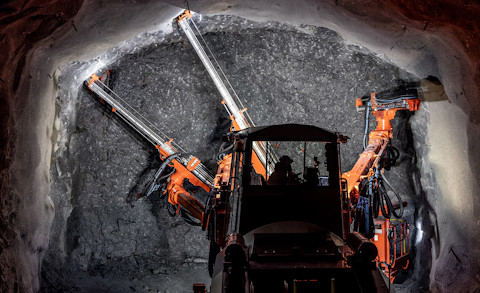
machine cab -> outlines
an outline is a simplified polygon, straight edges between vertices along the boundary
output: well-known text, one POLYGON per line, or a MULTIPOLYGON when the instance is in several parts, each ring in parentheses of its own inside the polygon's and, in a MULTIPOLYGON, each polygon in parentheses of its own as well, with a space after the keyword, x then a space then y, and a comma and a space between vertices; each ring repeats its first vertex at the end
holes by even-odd
POLYGON ((240 211, 240 218, 238 222, 238 232, 243 235, 263 226, 281 222, 296 222, 315 225, 336 234, 339 238, 343 238, 342 210, 342 201, 340 189, 340 177, 339 158, 337 142, 337 134, 314 126, 289 124, 285 125, 252 128, 246 131, 244 166, 242 176, 242 185, 240 211), (262 146, 263 153, 259 157, 255 151, 255 144, 262 146))

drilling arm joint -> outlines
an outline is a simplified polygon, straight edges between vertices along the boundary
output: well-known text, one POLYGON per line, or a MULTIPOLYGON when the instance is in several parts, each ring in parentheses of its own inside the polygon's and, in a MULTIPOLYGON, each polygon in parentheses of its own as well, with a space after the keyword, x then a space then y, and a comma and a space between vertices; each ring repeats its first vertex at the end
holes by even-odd
POLYGON ((190 18, 193 16, 190 10, 186 10, 177 18, 177 22, 181 22, 183 19, 190 18))

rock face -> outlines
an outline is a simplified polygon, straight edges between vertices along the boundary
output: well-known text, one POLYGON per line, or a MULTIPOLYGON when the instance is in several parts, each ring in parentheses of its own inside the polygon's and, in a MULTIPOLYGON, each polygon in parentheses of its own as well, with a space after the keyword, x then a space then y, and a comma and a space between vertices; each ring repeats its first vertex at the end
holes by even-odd
MULTIPOLYGON (((210 157, 218 145, 219 136, 228 126, 228 120, 218 102, 218 96, 182 34, 168 31, 146 37, 158 39, 156 46, 145 40, 134 49, 110 51, 122 42, 135 43, 131 38, 144 32, 159 31, 164 19, 170 19, 181 10, 165 2, 182 7, 186 5, 184 0, 155 1, 28 0, 0 3, 0 91, 0 228, 0 292, 37 292, 40 287, 40 270, 44 291, 145 291, 152 290, 177 292, 187 290, 192 282, 206 279, 204 234, 175 218, 167 217, 162 202, 155 198, 127 201, 148 178, 158 164, 155 152, 80 87, 88 67, 98 68, 100 62, 85 61, 109 50, 108 63, 117 71, 115 89, 130 93, 131 102, 155 124, 212 167, 215 161, 210 157), (166 79, 156 74, 161 68, 149 69, 147 58, 160 61, 162 55, 175 59, 161 62, 166 66, 179 65, 163 72, 166 79), (166 88, 154 83, 162 81, 172 90, 162 93, 166 88), (175 54, 186 58, 181 65, 175 54), (205 128, 193 122, 205 120, 205 128), (188 119, 178 119, 188 112, 188 119)), ((343 152, 343 169, 349 169, 360 149, 362 117, 355 113, 351 98, 394 85, 396 78, 410 78, 400 71, 389 76, 394 69, 359 47, 349 47, 332 32, 303 25, 295 30, 285 24, 325 26, 334 30, 350 43, 362 44, 384 60, 389 60, 419 77, 436 76, 446 88, 427 98, 413 117, 397 117, 396 146, 402 149, 401 163, 388 176, 406 176, 407 182, 395 180, 397 190, 406 195, 413 194, 407 215, 412 220, 413 268, 396 286, 397 291, 476 292, 480 287, 480 246, 480 203, 478 196, 480 157, 477 150, 480 141, 479 56, 480 6, 477 2, 448 0, 430 1, 341 1, 288 0, 222 1, 197 0, 190 3, 192 10, 211 15, 228 14, 261 21, 276 20, 282 24, 256 24, 252 27, 242 20, 221 19, 200 21, 215 53, 257 123, 309 122, 353 137, 343 152), (248 47, 237 45, 244 38, 249 40, 260 27, 266 30, 256 36, 266 42, 256 42, 248 47), (336 67, 321 68, 318 62, 306 62, 304 56, 336 67), (302 45, 276 44, 293 40, 302 45)))
MULTIPOLYGON (((169 292, 188 291, 193 282, 208 282, 206 267, 208 244, 202 231, 168 215, 164 202, 156 196, 132 200, 159 165, 156 150, 101 104, 86 88, 79 89, 77 98, 71 95, 72 77, 90 64, 74 63, 62 69, 57 100, 59 118, 64 129, 62 140, 67 142, 56 151, 51 193, 56 209, 49 246, 43 265, 43 291, 132 291, 165 290, 169 292)), ((206 41, 257 125, 292 123, 309 124, 340 132, 352 138, 342 150, 344 172, 352 167, 362 149, 363 115, 355 112, 354 98, 397 86, 400 81, 413 80, 413 76, 379 59, 363 48, 348 45, 334 32, 324 28, 305 26, 298 28, 274 22, 258 23, 235 17, 218 16, 196 19, 206 41)), ((107 67, 112 70, 111 88, 130 105, 190 153, 199 157, 214 173, 216 169, 215 155, 221 142, 222 135, 228 131, 229 121, 217 91, 193 49, 176 25, 172 33, 161 36, 156 43, 142 44, 107 67)), ((402 190, 402 194, 409 198, 409 191, 402 190)), ((405 175, 403 168, 395 177, 405 175)), ((405 179, 397 184, 409 185, 405 179)), ((399 123, 404 130, 407 124, 399 123)))

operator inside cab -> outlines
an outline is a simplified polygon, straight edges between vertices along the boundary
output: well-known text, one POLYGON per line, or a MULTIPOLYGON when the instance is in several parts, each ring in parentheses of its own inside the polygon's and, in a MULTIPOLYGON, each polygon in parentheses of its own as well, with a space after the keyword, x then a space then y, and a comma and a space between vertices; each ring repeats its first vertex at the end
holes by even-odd
POLYGON ((267 182, 267 185, 295 185, 299 184, 299 180, 297 175, 292 171, 292 165, 293 161, 289 156, 283 155, 275 165, 275 169, 270 176, 267 182))
MULTIPOLYGON (((254 186, 264 185, 271 186, 316 186, 320 187, 329 186, 329 170, 327 167, 327 143, 320 141, 260 141, 259 144, 265 148, 264 156, 261 160, 257 158, 256 167, 252 161, 250 167, 250 176, 249 185, 254 186)), ((254 147, 248 150, 251 152, 249 158, 256 157, 254 147)))

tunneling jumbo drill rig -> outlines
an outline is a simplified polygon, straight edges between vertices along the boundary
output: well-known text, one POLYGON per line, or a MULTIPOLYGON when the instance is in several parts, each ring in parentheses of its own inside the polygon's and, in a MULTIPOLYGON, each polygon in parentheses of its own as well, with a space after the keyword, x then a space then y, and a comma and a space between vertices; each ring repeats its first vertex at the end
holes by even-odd
MULTIPOLYGON (((392 127, 390 122, 398 110, 417 111, 420 102, 415 89, 379 94, 374 93, 369 97, 357 99, 357 110, 365 112, 367 117, 363 152, 351 171, 341 174, 339 145, 347 142, 347 137, 315 126, 291 124, 256 127, 211 53, 207 54, 194 32, 201 36, 190 12, 186 10, 177 20, 185 33, 223 98, 222 102, 232 122, 231 130, 224 138, 229 147, 223 149, 215 176, 195 157, 182 155, 182 149, 147 120, 134 115, 135 111, 107 86, 108 73, 97 77, 94 73, 85 85, 121 118, 156 147, 163 162, 148 186, 141 195, 146 196, 156 193, 165 198, 170 213, 177 214, 189 224, 201 226, 210 241, 209 272, 212 278, 210 292, 388 292, 388 286, 381 274, 386 276, 387 282, 393 281, 399 269, 408 267, 409 258, 409 224, 401 220, 404 204, 397 194, 397 201, 392 203, 384 185, 391 186, 382 173, 393 165, 398 153, 392 145, 392 127), (189 192, 184 185, 186 181, 208 193, 207 201, 202 202, 189 192), (376 116, 377 125, 366 140, 369 115, 376 116)), ((193 292, 208 292, 204 284, 194 284, 193 292)))

